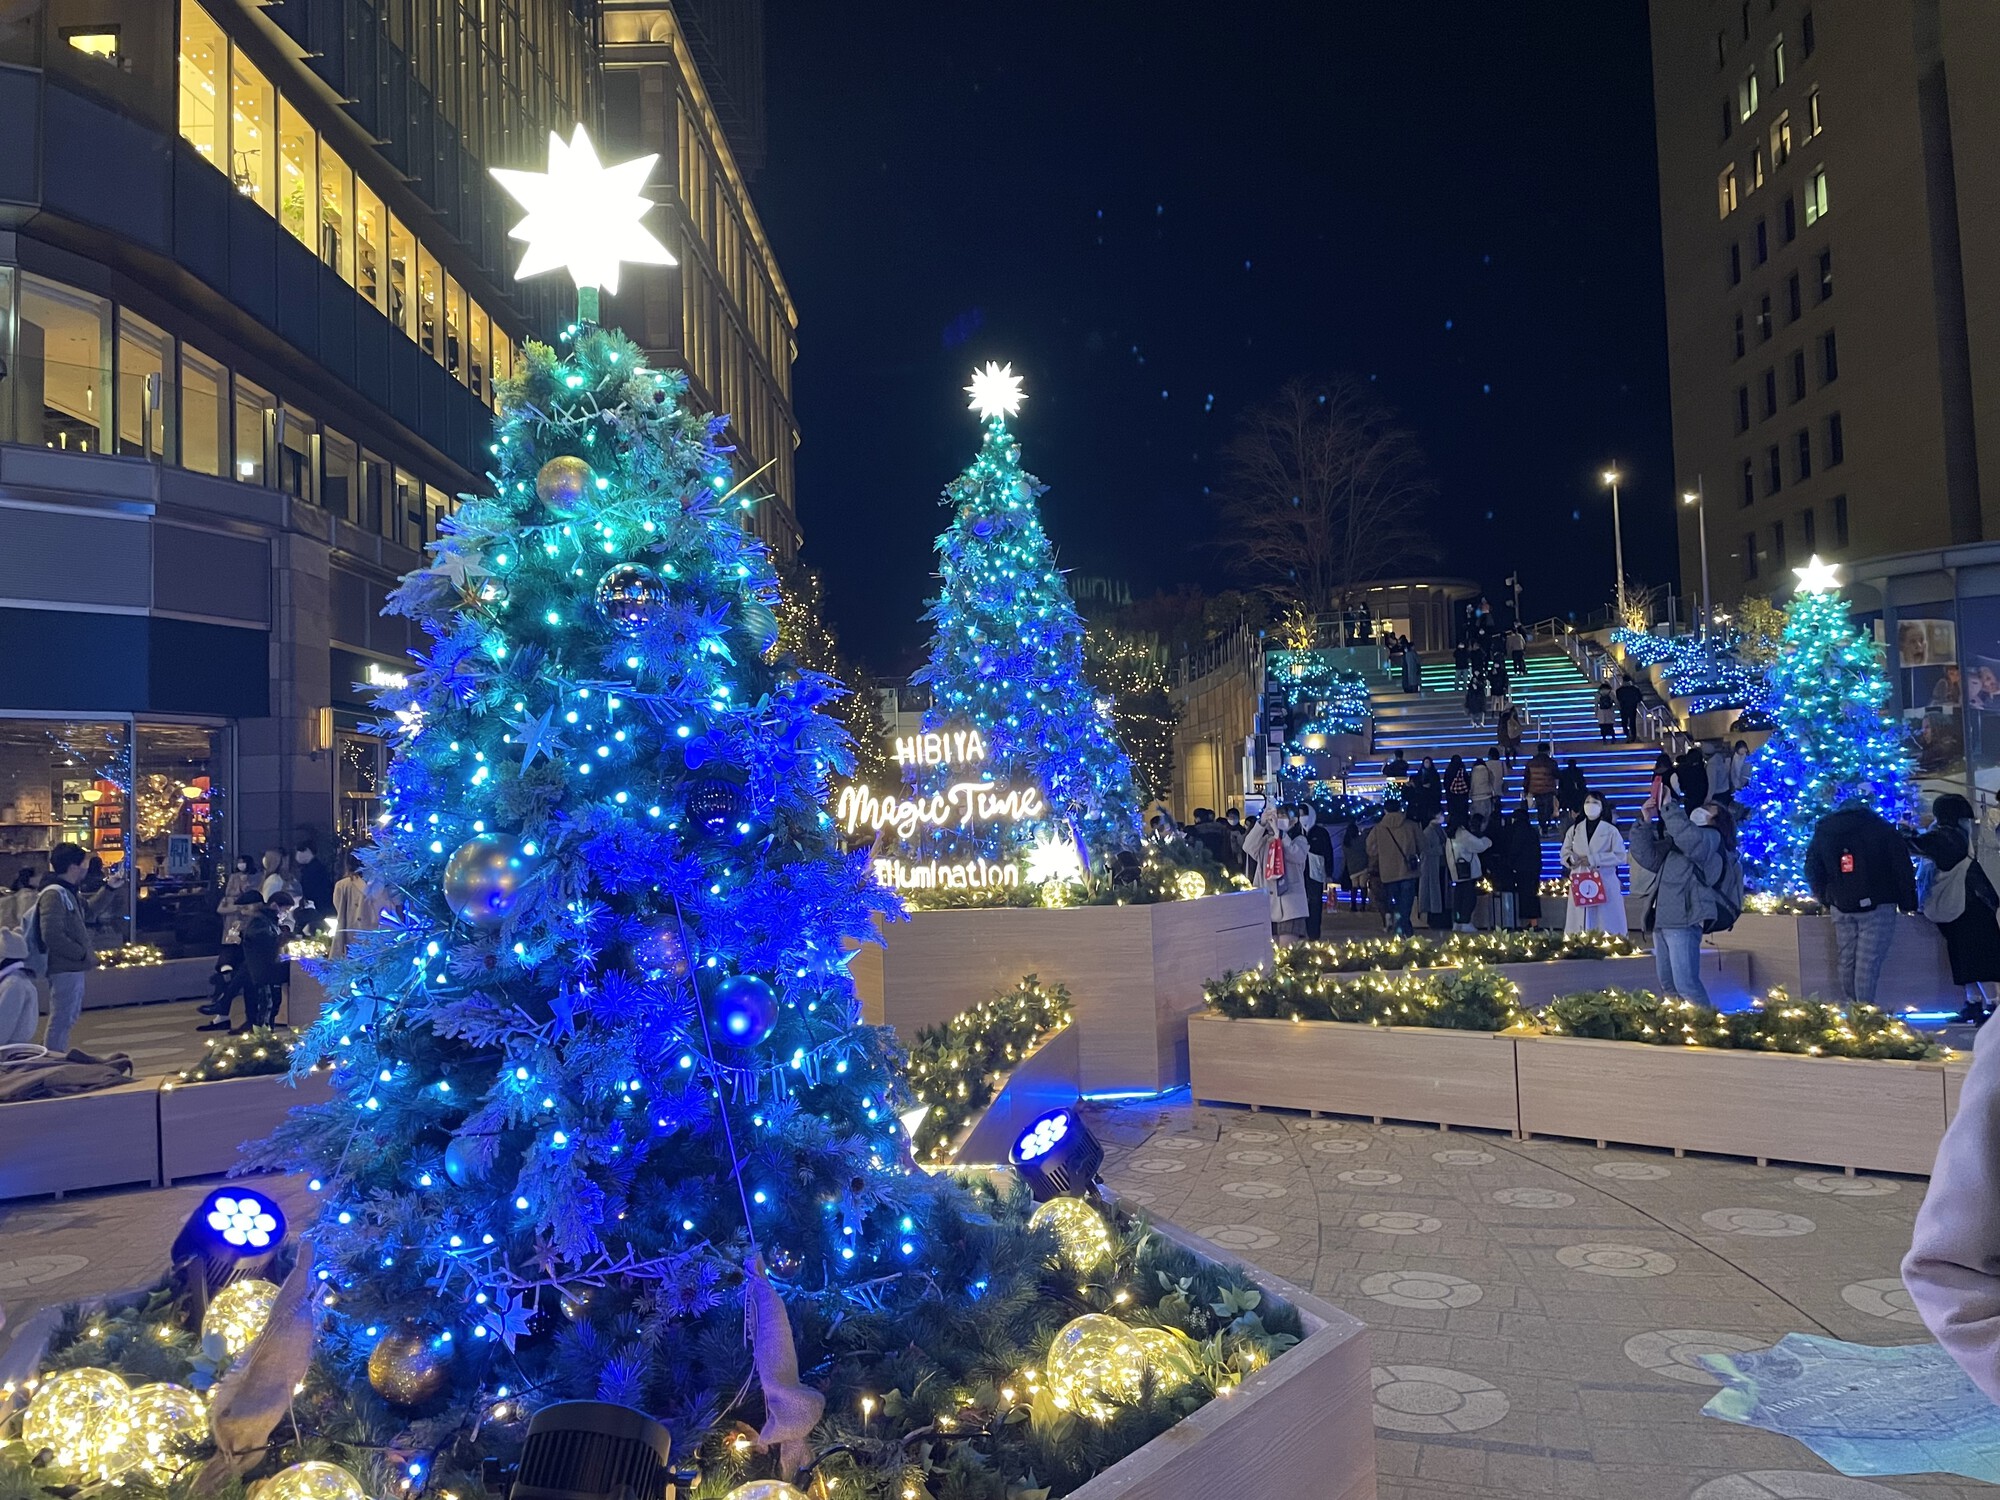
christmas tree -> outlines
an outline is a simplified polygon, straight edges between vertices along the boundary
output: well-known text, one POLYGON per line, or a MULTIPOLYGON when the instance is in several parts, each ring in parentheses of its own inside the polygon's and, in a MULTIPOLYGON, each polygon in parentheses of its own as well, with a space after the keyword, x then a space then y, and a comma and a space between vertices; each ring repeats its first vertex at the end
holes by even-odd
POLYGON ((1883 710, 1891 694, 1881 646, 1851 623, 1831 568, 1816 557, 1796 572, 1800 581, 1786 614, 1780 649, 1766 670, 1769 708, 1777 730, 1751 760, 1752 777, 1741 797, 1749 811, 1741 839, 1746 878, 1752 890, 1785 897, 1809 894, 1802 867, 1816 822, 1844 802, 1858 799, 1892 820, 1908 816, 1914 807, 1913 767, 1899 725, 1883 710))
POLYGON ((978 728, 986 742, 986 774, 996 784, 1031 785, 1042 793, 1049 816, 1040 824, 1016 824, 1004 833, 985 832, 987 857, 1007 856, 1030 837, 1059 837, 1093 857, 1137 840, 1141 814, 1130 763, 1115 737, 1110 703, 1093 690, 1084 673, 1085 629, 1056 564, 1036 503, 1045 486, 1020 467, 1020 448, 1005 420, 1020 409, 1020 380, 1009 368, 989 364, 967 389, 986 424, 980 454, 943 494, 956 513, 937 544, 943 586, 924 616, 935 625, 926 665, 914 677, 933 691, 925 729, 978 728))

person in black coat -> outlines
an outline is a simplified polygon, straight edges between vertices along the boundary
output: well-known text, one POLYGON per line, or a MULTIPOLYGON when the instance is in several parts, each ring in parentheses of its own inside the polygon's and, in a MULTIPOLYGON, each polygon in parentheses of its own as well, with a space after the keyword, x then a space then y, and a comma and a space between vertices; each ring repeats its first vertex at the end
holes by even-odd
POLYGON ((299 888, 299 924, 301 928, 322 923, 334 915, 332 899, 334 876, 327 863, 319 858, 310 840, 300 839, 294 847, 294 869, 299 888))
POLYGON ((1432 758, 1426 755, 1409 779, 1406 810, 1412 822, 1421 827, 1436 817, 1442 805, 1442 777, 1432 758))
POLYGON ((1505 880, 1514 893, 1515 921, 1520 927, 1539 927, 1542 916, 1540 886, 1542 875, 1542 848, 1540 831, 1532 805, 1525 797, 1504 820, 1506 857, 1503 867, 1496 873, 1496 881, 1505 880))
POLYGON ((1958 794, 1944 794, 1933 803, 1931 828, 1909 839, 1913 852, 1931 861, 1936 872, 1925 905, 1945 941, 1955 983, 1971 989, 1959 1019, 1978 1022, 1993 1012, 1984 985, 2000 980, 2000 896, 1974 856, 1975 817, 1970 803, 1958 794), (1963 892, 1957 915, 1941 921, 1933 912, 1945 884, 1961 884, 1963 892))
POLYGON ((1629 741, 1636 739, 1637 716, 1645 694, 1628 675, 1621 679, 1615 695, 1619 710, 1624 738, 1629 741))
POLYGON ((289 895, 279 891, 268 905, 254 888, 239 898, 239 904, 252 908, 241 932, 245 978, 246 1029, 269 1026, 274 1022, 285 975, 281 948, 283 936, 279 920, 279 907, 287 909, 292 905, 289 895))
POLYGON ((1684 809, 1691 810, 1708 802, 1710 786, 1706 760, 1698 746, 1691 745, 1674 763, 1678 779, 1678 797, 1684 809))
POLYGON ((1573 821, 1581 815, 1588 788, 1586 778, 1577 761, 1573 757, 1563 766, 1558 778, 1557 796, 1558 806, 1573 821))
POLYGON ((1442 777, 1442 792, 1447 813, 1447 821, 1454 828, 1463 825, 1469 817, 1471 788, 1470 775, 1461 757, 1455 754, 1447 764, 1442 777))

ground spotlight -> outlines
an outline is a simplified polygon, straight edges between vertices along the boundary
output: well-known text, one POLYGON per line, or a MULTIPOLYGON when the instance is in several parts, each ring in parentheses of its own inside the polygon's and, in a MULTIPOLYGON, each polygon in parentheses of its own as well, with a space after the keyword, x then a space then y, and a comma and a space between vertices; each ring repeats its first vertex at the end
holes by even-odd
POLYGON ((203 1199, 180 1230, 170 1251, 175 1267, 197 1266, 211 1292, 233 1277, 250 1275, 269 1263, 285 1240, 287 1225, 283 1209, 271 1196, 234 1184, 216 1189, 203 1199))
POLYGON ((1040 1115, 1020 1134, 1010 1151, 1010 1160, 1039 1203, 1060 1196, 1087 1196, 1094 1192, 1097 1174, 1104 1160, 1104 1151, 1074 1110, 1066 1107, 1040 1115))
POLYGON ((572 1400, 543 1407, 532 1417, 509 1500, 665 1500, 672 1494, 671 1441, 668 1430, 645 1413, 618 1404, 572 1400))

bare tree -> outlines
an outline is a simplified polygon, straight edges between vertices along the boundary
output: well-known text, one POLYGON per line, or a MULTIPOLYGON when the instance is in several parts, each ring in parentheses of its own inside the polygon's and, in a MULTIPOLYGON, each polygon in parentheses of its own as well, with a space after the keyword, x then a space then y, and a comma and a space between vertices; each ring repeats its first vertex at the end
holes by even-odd
POLYGON ((1371 393, 1367 382, 1351 375, 1289 382, 1272 400, 1248 410, 1227 450, 1223 518, 1229 532, 1225 543, 1245 581, 1318 614, 1339 608, 1347 591, 1437 556, 1425 515, 1434 488, 1415 438, 1371 393))

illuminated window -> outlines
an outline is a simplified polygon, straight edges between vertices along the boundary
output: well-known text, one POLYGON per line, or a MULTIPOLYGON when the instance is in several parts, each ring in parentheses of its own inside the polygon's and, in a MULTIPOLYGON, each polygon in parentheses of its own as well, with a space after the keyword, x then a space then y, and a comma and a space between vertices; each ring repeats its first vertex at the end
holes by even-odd
POLYGON ((117 409, 118 452, 141 457, 166 457, 165 436, 173 391, 167 380, 170 364, 171 341, 164 331, 125 309, 118 311, 117 409))
POLYGON ((1754 192, 1762 188, 1765 182, 1764 148, 1760 145, 1753 151, 1753 164, 1751 181, 1749 191, 1754 192))
POLYGON ((231 177, 239 192, 256 200, 268 212, 276 213, 275 154, 272 144, 276 130, 274 92, 259 70, 237 51, 231 57, 231 177))
POLYGON ((1820 106, 1820 92, 1815 88, 1809 93, 1808 104, 1807 134, 1808 138, 1817 136, 1823 129, 1820 106))
POLYGON ((1805 194, 1805 223, 1810 227, 1829 212, 1829 202, 1827 174, 1823 165, 1814 169, 1807 183, 1805 194))
POLYGON ((1775 86, 1782 86, 1786 81, 1786 55, 1784 38, 1781 33, 1772 43, 1771 56, 1775 86))
POLYGON ((489 371, 489 320, 486 313, 476 303, 469 306, 467 362, 470 388, 474 396, 483 400, 490 394, 489 371))
POLYGON ((415 286, 415 240, 398 219, 391 215, 388 220, 389 272, 388 288, 389 302, 388 311, 391 323, 413 339, 417 338, 417 298, 415 286))
POLYGON ((119 61, 120 29, 115 26, 97 25, 93 26, 64 29, 60 34, 63 41, 72 49, 116 66, 119 61))
POLYGON ((1782 111, 1768 131, 1772 165, 1774 170, 1781 168, 1789 161, 1792 148, 1792 138, 1789 111, 1782 111))
POLYGON ((454 278, 444 274, 442 282, 444 300, 443 317, 443 362, 448 373, 463 382, 467 380, 467 362, 465 358, 464 333, 466 318, 464 292, 454 278))
POLYGON ((316 237, 313 221, 315 212, 311 206, 316 198, 316 165, 317 143, 315 134, 289 102, 280 97, 278 102, 280 175, 278 217, 285 228, 303 243, 312 246, 316 237))
POLYGON ((355 286, 364 299, 379 310, 385 310, 387 243, 387 216, 380 199, 364 182, 356 180, 355 286))
POLYGON ((1738 85, 1738 108, 1740 121, 1748 121, 1755 114, 1760 105, 1759 83, 1757 70, 1753 67, 1744 74, 1738 85))
POLYGON ((227 138, 223 93, 228 73, 227 42, 221 30, 200 6, 187 0, 181 6, 178 113, 179 132, 211 164, 221 168, 226 160, 227 138))
POLYGON ((321 259, 351 285, 355 284, 355 255, 354 212, 355 180, 353 172, 323 138, 319 144, 319 253, 321 259))
MULTIPOLYGON (((112 401, 110 389, 112 312, 109 301, 72 287, 30 275, 20 277, 19 323, 22 349, 37 351, 37 357, 25 361, 23 389, 34 390, 32 383, 39 376, 41 442, 63 451, 104 452, 109 442, 112 401)), ((34 412, 20 411, 26 440, 34 440, 34 412)))
POLYGON ((439 301, 440 289, 440 273, 436 257, 421 244, 417 247, 418 267, 417 298, 418 342, 428 355, 439 362, 443 363, 442 330, 439 301))
POLYGON ((234 477, 243 482, 262 485, 265 481, 267 434, 276 403, 268 392, 238 375, 234 382, 234 477))
POLYGON ((1736 166, 1732 163, 1720 172, 1717 180, 1719 217, 1725 218, 1739 206, 1739 192, 1736 166))
POLYGON ((180 422, 179 461, 184 468, 210 475, 223 475, 229 447, 228 373, 220 365, 183 342, 180 352, 179 410, 180 422))

